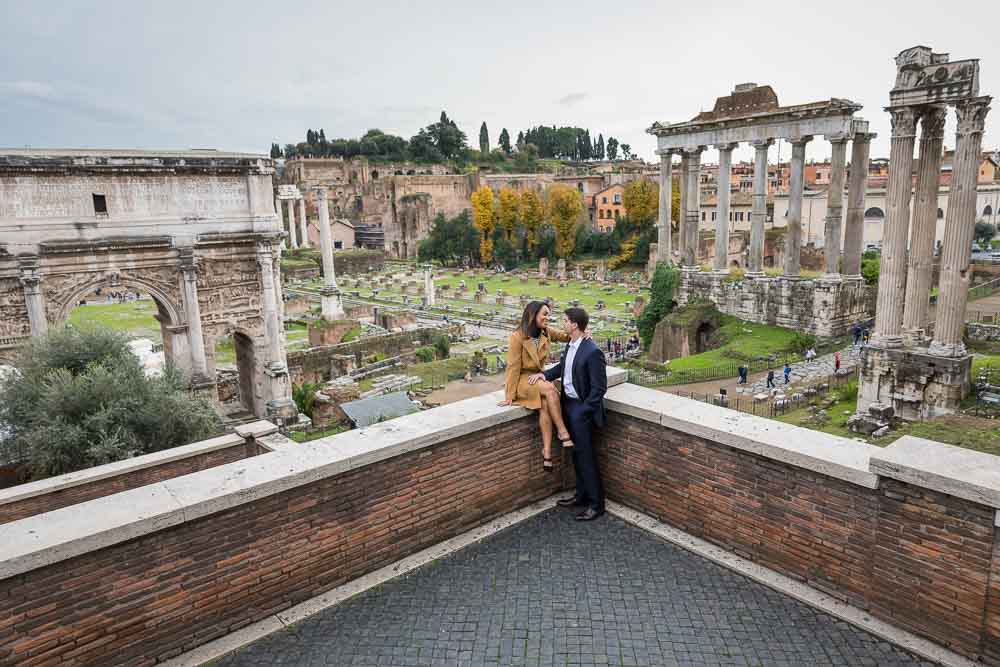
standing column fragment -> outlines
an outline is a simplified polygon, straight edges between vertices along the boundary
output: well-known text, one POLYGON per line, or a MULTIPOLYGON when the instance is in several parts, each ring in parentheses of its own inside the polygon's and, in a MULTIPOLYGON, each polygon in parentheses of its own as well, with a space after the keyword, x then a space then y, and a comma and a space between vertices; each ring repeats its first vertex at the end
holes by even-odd
POLYGON ((304 197, 298 199, 298 210, 299 236, 299 242, 301 247, 307 248, 312 247, 308 235, 308 225, 305 201, 304 197))
POLYGON ((687 158, 686 205, 687 209, 685 217, 685 240, 683 268, 690 271, 698 271, 697 255, 699 235, 700 197, 700 157, 703 147, 696 147, 685 151, 687 158))
POLYGON ((853 139, 848 194, 848 201, 844 242, 843 273, 848 279, 861 280, 861 260, 863 240, 863 221, 869 165, 870 140, 876 135, 867 132, 868 124, 863 121, 856 121, 859 125, 855 131, 853 139))
POLYGON ((333 247, 326 188, 318 187, 314 189, 316 197, 319 214, 318 222, 320 233, 321 251, 324 276, 324 286, 321 291, 322 303, 322 316, 326 322, 344 318, 344 311, 341 303, 340 292, 336 282, 333 252, 333 247))
POLYGON ((295 216, 295 200, 290 199, 286 200, 288 219, 288 223, 289 239, 291 248, 295 249, 299 247, 297 235, 295 216))
POLYGON ((846 166, 846 152, 847 136, 839 135, 830 138, 832 152, 831 163, 830 183, 828 193, 827 213, 824 230, 824 248, 825 270, 824 280, 841 280, 840 268, 843 209, 843 196, 846 166))
POLYGON ((801 223, 802 215, 802 203, 804 179, 805 147, 812 137, 806 136, 791 141, 792 145, 792 152, 790 164, 789 204, 785 245, 784 278, 796 278, 800 276, 800 262, 802 227, 801 223))
POLYGON ((751 228, 749 254, 748 276, 763 277, 763 257, 768 184, 767 155, 773 140, 752 141, 755 151, 753 186, 751 228))
POLYGON ((715 255, 713 267, 715 271, 724 273, 728 271, 729 221, 730 199, 731 163, 732 152, 737 144, 733 143, 717 145, 719 151, 717 207, 715 225, 715 255))
POLYGON ((657 236, 657 262, 671 262, 672 250, 672 234, 671 230, 673 182, 672 177, 672 151, 661 152, 660 173, 660 185, 658 219, 657 236))

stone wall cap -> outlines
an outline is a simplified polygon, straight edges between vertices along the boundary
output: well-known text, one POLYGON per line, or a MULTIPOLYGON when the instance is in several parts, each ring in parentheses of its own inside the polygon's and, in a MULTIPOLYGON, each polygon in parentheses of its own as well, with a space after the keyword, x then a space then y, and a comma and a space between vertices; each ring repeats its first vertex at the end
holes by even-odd
POLYGON ((885 477, 913 484, 994 508, 1000 508, 1000 457, 990 454, 912 436, 904 436, 872 455, 870 466, 872 472, 885 477))
POLYGON ((259 438, 273 434, 279 430, 278 426, 266 420, 260 420, 240 425, 234 428, 236 434, 244 438, 259 438))
POLYGON ((869 470, 869 459, 879 449, 872 445, 772 420, 630 384, 624 384, 609 390, 605 400, 608 409, 715 442, 872 489, 877 488, 878 476, 869 470))
POLYGON ((230 447, 244 443, 244 438, 235 432, 206 440, 119 461, 0 490, 0 505, 6 504, 130 473, 152 467, 230 447))

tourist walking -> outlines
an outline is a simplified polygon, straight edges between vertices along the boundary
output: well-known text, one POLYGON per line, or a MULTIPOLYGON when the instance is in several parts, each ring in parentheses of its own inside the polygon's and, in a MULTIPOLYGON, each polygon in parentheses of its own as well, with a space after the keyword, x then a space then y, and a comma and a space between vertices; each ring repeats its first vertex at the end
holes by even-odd
POLYGON ((766 388, 775 388, 774 379, 774 369, 768 369, 767 380, 766 388))
POLYGON ((806 362, 810 363, 814 360, 816 356, 816 352, 814 348, 811 347, 806 350, 804 357, 806 362))
POLYGON ((870 330, 866 327, 863 332, 863 342, 864 346, 869 344, 870 336, 870 330))
POLYGON ((785 385, 788 385, 790 381, 791 367, 787 361, 784 367, 784 381, 785 385))
POLYGON ((841 356, 840 351, 836 351, 834 356, 835 372, 839 371, 841 366, 841 356))
POLYGON ((747 384, 748 368, 742 365, 738 369, 738 375, 739 377, 738 384, 747 384))
POLYGON ((855 325, 853 330, 854 344, 855 347, 859 346, 861 340, 862 334, 862 329, 859 325, 855 325))

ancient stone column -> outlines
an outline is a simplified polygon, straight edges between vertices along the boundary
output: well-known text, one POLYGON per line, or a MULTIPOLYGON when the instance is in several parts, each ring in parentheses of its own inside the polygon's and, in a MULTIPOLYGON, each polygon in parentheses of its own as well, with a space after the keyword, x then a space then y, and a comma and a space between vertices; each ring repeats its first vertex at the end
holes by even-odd
POLYGON ((728 258, 731 163, 732 150, 736 147, 737 143, 718 144, 719 155, 717 189, 717 206, 715 226, 715 246, 714 271, 724 273, 728 272, 727 262, 728 258))
POLYGON ((41 288, 41 278, 38 271, 39 266, 38 257, 22 257, 18 259, 20 271, 20 279, 24 293, 31 336, 41 336, 46 334, 48 330, 44 298, 41 288))
POLYGON ((686 152, 681 151, 681 157, 679 173, 679 222, 678 247, 675 253, 681 261, 686 247, 687 229, 687 193, 688 171, 689 158, 686 152))
POLYGON ((660 169, 660 185, 657 236, 657 262, 667 262, 671 261, 672 250, 671 227, 672 201, 672 153, 669 149, 660 153, 661 158, 660 169))
POLYGON ((184 247, 179 249, 180 259, 180 267, 182 275, 183 301, 188 327, 188 345, 190 350, 192 377, 192 381, 203 381, 208 379, 207 363, 201 319, 197 280, 197 261, 192 247, 184 247))
POLYGON ((843 195, 846 167, 846 153, 847 135, 837 135, 828 137, 832 149, 830 183, 828 192, 827 213, 824 230, 824 248, 825 270, 824 280, 841 280, 840 267, 843 209, 843 195))
POLYGON ((343 318, 344 312, 341 302, 339 289, 336 282, 334 264, 332 234, 330 226, 329 212, 326 187, 315 187, 314 191, 316 196, 319 216, 318 220, 324 276, 324 286, 321 291, 322 303, 322 315, 325 320, 330 321, 343 318))
POLYGON ((905 343, 921 345, 928 314, 932 276, 933 252, 936 233, 940 168, 942 156, 943 136, 947 107, 937 106, 924 109, 920 118, 921 134, 919 149, 919 168, 912 214, 913 220, 910 236, 903 320, 903 332, 905 343))
POLYGON ((906 256, 909 224, 912 181, 911 176, 918 110, 912 107, 889 108, 892 125, 892 133, 886 203, 887 207, 881 254, 876 313, 875 328, 871 343, 874 347, 898 347, 902 345, 901 331, 906 277, 906 256))
POLYGON ((963 337, 968 290, 971 277, 969 267, 976 212, 976 190, 983 132, 991 97, 980 97, 956 103, 957 119, 956 143, 952 179, 949 191, 945 230, 941 258, 940 287, 933 341, 929 347, 929 353, 941 356, 962 356, 966 354, 963 337))
POLYGON ((432 269, 425 269, 424 274, 424 294, 427 306, 435 306, 436 304, 434 280, 433 281, 432 269))
POLYGON ((795 278, 800 277, 800 260, 802 228, 801 224, 802 212, 802 201, 804 181, 805 147, 812 137, 806 136, 791 141, 792 149, 790 168, 789 203, 785 241, 784 277, 795 278))
POLYGON ((749 255, 748 276, 757 277, 763 277, 763 258, 766 212, 766 203, 768 187, 767 172, 767 162, 768 150, 774 141, 772 139, 751 142, 755 149, 753 189, 753 203, 749 255))
POLYGON ((844 240, 843 274, 850 279, 862 279, 860 270, 863 240, 863 220, 869 163, 870 140, 876 135, 867 132, 867 121, 854 121, 858 126, 853 137, 847 213, 844 240))
POLYGON ((683 269, 691 271, 696 271, 700 270, 697 257, 699 233, 700 204, 700 157, 703 147, 684 149, 687 160, 686 192, 685 201, 687 208, 685 215, 685 240, 683 262, 683 269))
POLYGON ((298 200, 299 241, 301 247, 306 248, 310 247, 310 241, 308 235, 308 224, 306 212, 306 206, 304 197, 300 197, 298 200))
POLYGON ((283 357, 280 312, 278 306, 273 266, 273 253, 271 241, 258 241, 256 248, 256 256, 261 278, 261 294, 262 310, 268 354, 268 364, 277 363, 284 366, 283 357))
POLYGON ((295 199, 285 199, 285 207, 288 211, 288 244, 293 248, 299 248, 299 235, 295 228, 295 199))

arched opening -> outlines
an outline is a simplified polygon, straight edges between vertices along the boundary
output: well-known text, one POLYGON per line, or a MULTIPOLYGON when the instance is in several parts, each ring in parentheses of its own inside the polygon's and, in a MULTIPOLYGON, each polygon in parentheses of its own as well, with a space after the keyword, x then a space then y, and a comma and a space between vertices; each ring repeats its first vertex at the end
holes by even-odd
POLYGON ((240 402, 247 411, 254 412, 254 383, 255 355, 253 342, 251 338, 242 332, 234 332, 233 337, 236 368, 239 380, 240 402))
POLYGON ((377 180, 379 176, 379 174, 377 170, 373 170, 371 173, 371 179, 373 180, 377 180))
POLYGON ((983 217, 989 217, 993 215, 993 209, 991 205, 986 205, 984 209, 983 210, 983 217))
POLYGON ((221 413, 228 419, 236 419, 258 413, 256 403, 257 396, 256 385, 257 367, 255 346, 253 338, 242 330, 228 330, 214 340, 210 353, 213 359, 217 385, 216 389, 221 413))
POLYGON ((944 213, 942 209, 938 207, 937 212, 937 219, 940 220, 944 218, 944 213))
POLYGON ((881 208, 877 207, 871 207, 866 210, 863 217, 867 220, 885 219, 884 211, 881 208))
POLYGON ((694 344, 695 350, 691 353, 697 354, 704 352, 710 349, 710 344, 711 338, 717 328, 713 326, 711 322, 703 322, 698 328, 696 332, 694 344))

